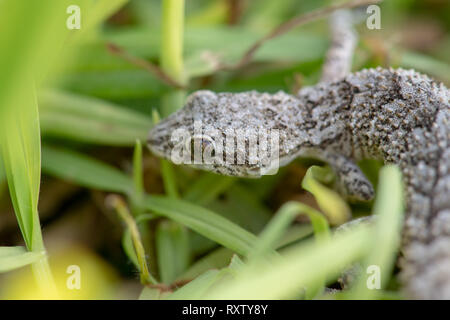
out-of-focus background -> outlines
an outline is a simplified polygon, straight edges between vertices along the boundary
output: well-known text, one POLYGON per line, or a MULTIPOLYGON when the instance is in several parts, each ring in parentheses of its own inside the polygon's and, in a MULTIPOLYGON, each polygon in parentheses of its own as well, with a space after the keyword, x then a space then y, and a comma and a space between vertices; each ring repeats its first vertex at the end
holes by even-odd
MULTIPOLYGON (((191 0, 185 2, 184 21, 174 18, 184 27, 179 38, 169 34, 180 30, 179 26, 164 26, 164 8, 171 0, 89 1, 78 1, 81 11, 81 30, 67 30, 66 21, 70 15, 62 5, 54 6, 64 11, 42 15, 42 20, 55 14, 54 25, 40 20, 39 5, 15 6, 15 9, 38 10, 34 13, 13 11, 3 20, 0 35, 13 54, 1 56, 0 66, 7 69, 9 65, 36 67, 37 91, 42 140, 42 173, 38 206, 43 237, 60 293, 64 298, 121 299, 137 299, 143 290, 136 264, 130 260, 130 242, 124 238, 125 224, 116 211, 105 205, 105 197, 112 193, 122 193, 135 218, 141 213, 133 207, 134 196, 123 190, 133 175, 133 153, 137 138, 143 142, 143 181, 146 194, 174 195, 213 211, 254 234, 258 234, 281 205, 292 199, 321 210, 313 196, 301 187, 301 181, 311 161, 296 161, 275 175, 256 180, 237 179, 209 174, 183 167, 169 166, 150 154, 145 147, 146 134, 158 116, 162 117, 182 106, 186 94, 199 89, 236 92, 250 90, 273 92, 282 90, 293 93, 303 86, 315 84, 319 78, 330 35, 326 18, 296 28, 264 44, 249 63, 236 70, 220 70, 220 63, 234 64, 254 42, 290 18, 332 4, 336 1, 314 0, 191 0), (68 265, 80 266, 82 278, 82 290, 69 290, 66 286, 68 265), (177 61, 166 56, 172 49, 163 49, 164 37, 183 40, 182 61, 177 61), (159 66, 186 88, 175 88, 150 71, 148 62, 159 66), (11 34, 24 34, 39 40, 24 48, 18 39, 7 39, 11 34), (45 25, 34 34, 27 27, 45 25), (47 51, 26 51, 47 46, 47 51), (171 181, 176 181, 175 193, 171 181)), ((413 68, 450 84, 450 2, 445 0, 389 0, 381 3, 381 29, 369 30, 366 25, 367 14, 364 9, 358 11, 356 28, 359 36, 352 70, 376 66, 413 68)), ((169 218, 158 216, 139 224, 150 273, 162 283, 160 293, 170 292, 212 267, 220 268, 229 264, 233 252, 224 250, 214 241, 169 218)), ((23 246, 24 242, 9 195, 4 169, 0 173, 0 246, 23 246)), ((36 293, 33 276, 28 266, 0 274, 0 297, 8 299, 43 297, 36 293)), ((287 232, 286 244, 312 233, 307 220, 299 218, 287 232)), ((371 203, 350 204, 354 216, 370 214, 371 203)), ((367 162, 362 165, 375 184, 380 164, 367 162)), ((20 83, 14 95, 20 95, 20 83)))

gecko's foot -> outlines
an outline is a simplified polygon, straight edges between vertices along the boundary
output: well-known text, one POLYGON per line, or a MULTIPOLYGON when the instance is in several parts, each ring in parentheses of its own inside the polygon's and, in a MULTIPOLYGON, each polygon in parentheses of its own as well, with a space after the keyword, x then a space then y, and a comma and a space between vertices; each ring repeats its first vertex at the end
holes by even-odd
POLYGON ((337 180, 336 182, 336 186, 338 190, 342 195, 351 200, 368 201, 373 199, 375 193, 372 185, 357 165, 351 160, 343 156, 333 156, 329 161, 335 172, 337 180))

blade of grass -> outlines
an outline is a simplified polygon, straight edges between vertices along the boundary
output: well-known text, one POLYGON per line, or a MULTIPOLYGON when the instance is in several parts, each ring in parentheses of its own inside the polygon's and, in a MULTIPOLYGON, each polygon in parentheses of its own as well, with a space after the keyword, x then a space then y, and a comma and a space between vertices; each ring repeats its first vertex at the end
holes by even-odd
POLYGON ((144 284, 156 284, 157 282, 150 273, 147 266, 146 256, 137 224, 126 206, 125 202, 117 195, 110 195, 105 201, 109 207, 114 209, 118 214, 120 218, 124 221, 131 236, 132 242, 137 263, 141 277, 141 282, 144 284))
MULTIPOLYGON (((262 261, 275 247, 277 243, 293 220, 298 216, 302 214, 307 215, 311 222, 316 240, 320 243, 330 240, 330 232, 327 220, 325 218, 321 213, 310 207, 301 203, 295 202, 289 202, 282 206, 259 236, 254 249, 249 257, 249 263, 258 263, 258 261, 262 261)), ((314 286, 306 288, 306 298, 311 299, 324 290, 325 284, 325 274, 321 282, 318 280, 314 286)))
MULTIPOLYGON (((162 0, 162 7, 161 46, 160 53, 161 71, 177 84, 183 86, 187 83, 184 73, 183 58, 184 7, 185 3, 184 0, 162 0)), ((166 281, 174 280, 179 273, 187 267, 190 249, 185 245, 189 243, 189 236, 184 227, 180 226, 172 225, 171 230, 165 228, 164 222, 158 226, 157 241, 159 248, 159 254, 162 259, 158 259, 162 278, 166 281)), ((172 88, 169 92, 164 94, 161 99, 161 115, 165 117, 182 107, 184 99, 185 91, 179 88, 172 88)), ((164 188, 169 197, 174 199, 179 198, 179 196, 174 169, 171 163, 163 159, 160 162, 164 188)))
POLYGON ((184 21, 184 7, 185 3, 184 0, 163 0, 162 5, 161 51, 160 56, 162 69, 174 79, 181 83, 185 83, 184 75, 183 56, 183 43, 184 21))
POLYGON ((415 52, 406 51, 402 53, 401 58, 400 65, 404 67, 416 69, 436 76, 443 80, 443 81, 450 82, 450 65, 447 63, 438 60, 426 55, 415 52))
POLYGON ((168 295, 171 293, 169 291, 165 291, 160 288, 156 287, 150 287, 146 286, 142 291, 139 297, 139 300, 160 300, 164 298, 168 295))
POLYGON ((149 129, 152 125, 151 119, 140 113, 131 110, 119 105, 103 100, 95 98, 57 90, 46 90, 39 94, 40 109, 42 113, 51 112, 69 114, 87 119, 92 118, 110 124, 114 124, 131 127, 137 127, 149 129))
POLYGON ((174 198, 179 198, 179 196, 173 165, 168 161, 164 159, 160 159, 161 170, 161 174, 163 178, 163 182, 165 191, 168 196, 174 198))
MULTIPOLYGON (((122 246, 126 254, 135 266, 135 267, 139 269, 139 263, 136 254, 134 250, 133 241, 133 239, 129 230, 130 229, 126 229, 123 234, 122 239, 122 246)), ((150 214, 141 214, 135 218, 135 221, 139 228, 140 226, 141 228, 143 222, 155 219, 157 216, 150 214)), ((147 229, 142 229, 145 230, 149 230, 147 229)), ((143 238, 144 241, 144 235, 142 238, 143 238)))
POLYGON ((215 200, 208 204, 208 208, 217 212, 254 233, 258 233, 261 231, 271 218, 273 214, 264 202, 264 200, 255 195, 251 186, 244 186, 241 180, 236 183, 232 184, 228 190, 224 193, 223 198, 215 200))
POLYGON ((158 265, 161 281, 167 284, 172 283, 180 274, 186 270, 189 264, 190 260, 189 239, 187 231, 183 226, 172 221, 162 221, 157 225, 156 234, 156 245, 158 260, 158 265))
POLYGON ((39 97, 41 114, 40 119, 43 132, 46 135, 61 137, 83 142, 110 145, 133 145, 137 139, 146 139, 148 131, 152 126, 151 119, 142 114, 132 111, 106 101, 89 97, 58 91, 44 91, 39 97))
POLYGON ((139 270, 140 266, 138 258, 137 258, 135 250, 134 251, 133 239, 131 235, 130 228, 129 230, 128 228, 124 230, 122 237, 122 247, 124 251, 127 256, 131 261, 135 267, 139 270))
POLYGON ((350 263, 360 258, 368 252, 373 233, 368 226, 359 226, 340 235, 333 236, 330 241, 323 243, 315 241, 295 246, 285 251, 283 257, 273 260, 271 264, 263 263, 256 265, 246 265, 235 278, 202 298, 207 299, 278 299, 297 298, 301 293, 303 288, 314 287, 323 280, 323 275, 326 274, 328 279, 333 279, 350 263))
POLYGON ((294 225, 289 228, 283 235, 283 236, 280 240, 277 245, 277 249, 283 249, 283 247, 288 246, 297 242, 310 236, 314 233, 313 227, 311 225, 307 224, 302 224, 300 225, 294 225))
MULTIPOLYGON (((84 12, 89 12, 81 30, 88 30, 94 26, 99 24, 117 11, 126 4, 130 0, 99 0, 93 1, 91 0, 87 2, 88 6, 84 8, 82 6, 81 9, 84 12)), ((79 36, 84 36, 81 32, 79 36)))
MULTIPOLYGON (((142 155, 142 145, 140 141, 141 140, 137 140, 135 146, 133 157, 133 178, 134 192, 130 195, 130 200, 132 207, 132 212, 134 217, 138 217, 143 214, 142 205, 144 194, 144 183, 143 179, 144 173, 143 174, 142 155)), ((140 228, 143 238, 146 239, 148 231, 144 226, 140 228)))
POLYGON ((14 270, 30 264, 35 263, 44 258, 45 258, 45 252, 28 252, 22 247, 0 247, 0 273, 14 270))
MULTIPOLYGON (((0 117, 2 124, 1 141, 2 155, 9 186, 12 201, 22 234, 28 249, 34 252, 45 252, 37 207, 40 179, 41 152, 39 118, 35 90, 36 84, 40 84, 44 78, 54 69, 57 64, 53 58, 57 56, 69 29, 64 28, 68 1, 57 1, 43 0, 38 2, 14 1, 0 1, 0 29, 5 31, 0 34, 0 68, 2 72, 0 76, 0 103, 2 110, 0 117)), ((33 264, 32 268, 40 288, 49 296, 55 296, 56 291, 46 255, 33 264)))
POLYGON ((200 205, 204 205, 215 199, 219 194, 227 190, 236 180, 235 178, 228 176, 224 176, 208 173, 204 173, 200 178, 196 180, 192 186, 190 187, 184 196, 184 199, 188 201, 193 202, 200 205))
MULTIPOLYGON (((185 74, 183 58, 184 20, 184 12, 185 0, 162 0, 162 10, 161 43, 160 58, 162 70, 178 83, 184 86, 188 82, 185 74)), ((185 91, 181 89, 173 89, 162 96, 161 109, 161 116, 166 117, 183 106, 185 91)))
POLYGON ((27 252, 25 248, 21 246, 6 246, 4 247, 0 247, 0 258, 11 256, 20 255, 26 252, 27 252))
POLYGON ((44 113, 41 117, 42 129, 44 137, 50 137, 63 138, 69 140, 85 143, 112 146, 133 146, 136 139, 146 139, 148 131, 147 128, 137 128, 123 127, 116 125, 110 125, 105 122, 100 122, 94 119, 90 119, 77 117, 73 117, 69 114, 53 113, 44 113))
MULTIPOLYGON (((214 212, 182 200, 159 196, 146 196, 143 202, 144 209, 157 213, 178 222, 195 231, 239 253, 244 254, 248 253, 253 247, 256 236, 214 212)), ((101 162, 75 152, 44 146, 43 151, 43 170, 47 173, 63 179, 71 181, 80 185, 106 191, 126 193, 133 192, 133 183, 132 179, 116 169, 101 162)))
POLYGON ((146 209, 169 218, 182 224, 189 228, 218 243, 233 250, 238 253, 246 255, 251 251, 256 240, 255 236, 244 229, 221 216, 209 210, 179 199, 173 199, 157 196, 147 196, 144 201, 144 205, 146 209))
POLYGON ((142 199, 144 191, 143 177, 142 156, 142 145, 140 141, 141 140, 137 140, 135 146, 133 157, 133 172, 134 192, 135 196, 139 199, 142 199))
POLYGON ((211 287, 228 275, 229 271, 226 269, 221 270, 211 270, 207 271, 198 277, 181 288, 177 290, 166 297, 166 299, 171 300, 199 299, 208 292, 211 287))
POLYGON ((224 267, 229 263, 231 259, 234 254, 232 250, 227 248, 221 247, 212 252, 206 256, 196 261, 188 270, 178 277, 178 280, 187 279, 191 279, 195 278, 199 276, 205 272, 212 269, 218 269, 224 267))
MULTIPOLYGON (((367 270, 368 266, 376 266, 380 269, 381 285, 380 289, 384 289, 389 281, 395 262, 400 243, 401 228, 403 220, 404 206, 402 176, 400 170, 395 166, 389 165, 383 167, 380 171, 379 186, 377 195, 373 210, 376 217, 374 235, 374 240, 372 243, 370 253, 365 260, 363 270, 367 270)), ((355 286, 348 294, 349 299, 376 299, 380 290, 369 290, 367 283, 368 280, 365 274, 360 277, 358 282, 355 286)))
MULTIPOLYGON (((0 195, 2 190, 1 187, 1 186, 4 182, 6 177, 2 161, 0 161, 0 195)), ((1 160, 1 156, 0 154, 0 158, 1 160)))
POLYGON ((320 208, 328 218, 331 224, 336 225, 342 224, 351 217, 351 212, 348 205, 337 193, 321 184, 320 182, 329 183, 334 179, 333 171, 328 167, 311 166, 307 171, 302 182, 302 187, 306 190, 313 194, 320 208))
MULTIPOLYGON (((179 84, 184 85, 187 83, 184 72, 183 57, 184 8, 185 4, 184 0, 162 0, 162 12, 161 41, 160 60, 162 70, 179 84)), ((183 106, 185 91, 180 89, 173 89, 162 96, 161 109, 161 116, 166 117, 183 106)), ((170 196, 174 198, 179 198, 174 171, 172 164, 165 160, 161 160, 161 171, 166 192, 170 196)))
POLYGON ((259 260, 276 248, 277 244, 282 237, 286 230, 296 217, 302 214, 307 215, 311 222, 316 239, 320 242, 321 241, 329 240, 330 236, 330 229, 327 221, 321 213, 306 205, 298 202, 288 202, 281 207, 259 236, 254 249, 249 257, 249 260, 259 260))
MULTIPOLYGON (((178 280, 187 279, 191 279, 197 277, 201 274, 211 269, 217 268, 222 268, 226 266, 230 261, 234 253, 229 248, 220 247, 210 253, 204 257, 198 260, 182 275, 178 277, 178 280)), ((283 234, 282 239, 277 243, 276 248, 278 249, 301 239, 303 239, 313 233, 311 226, 307 225, 303 225, 299 226, 293 226, 283 234)))
POLYGON ((228 280, 234 276, 244 267, 244 263, 242 261, 238 256, 234 254, 231 259, 231 261, 228 266, 219 270, 211 270, 206 272, 195 279, 191 281, 186 285, 166 297, 166 299, 172 300, 191 299, 199 299, 213 289, 218 287, 222 283, 228 280))
MULTIPOLYGON (((160 160, 161 173, 164 187, 166 194, 173 198, 179 198, 178 189, 173 166, 170 162, 164 159, 160 160)), ((152 115, 153 121, 155 125, 160 121, 160 117, 158 112, 155 109, 152 115)))
MULTIPOLYGON (((34 89, 30 84, 27 92, 21 94, 22 100, 17 113, 12 110, 4 110, 3 125, 1 136, 1 146, 4 165, 13 206, 24 240, 29 251, 41 253, 45 251, 40 224, 37 206, 40 186, 41 151, 38 109, 34 89)), ((56 290, 45 253, 39 260, 33 263, 32 268, 41 290, 45 291, 53 295, 56 290)))
POLYGON ((134 188, 132 179, 117 169, 109 165, 97 160, 81 154, 65 149, 61 149, 48 146, 43 146, 43 157, 42 168, 45 173, 70 181, 79 185, 100 190, 130 194, 133 192, 134 188))

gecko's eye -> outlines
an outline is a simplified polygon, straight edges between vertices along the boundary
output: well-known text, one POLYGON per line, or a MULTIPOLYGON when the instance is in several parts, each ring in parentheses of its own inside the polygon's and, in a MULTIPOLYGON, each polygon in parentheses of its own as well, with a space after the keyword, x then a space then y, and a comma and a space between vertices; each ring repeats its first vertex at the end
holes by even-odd
POLYGON ((190 151, 191 157, 191 161, 194 162, 194 160, 198 162, 200 160, 205 161, 210 158, 215 156, 215 148, 214 141, 209 137, 205 135, 197 135, 192 137, 187 141, 188 143, 186 147, 190 151))

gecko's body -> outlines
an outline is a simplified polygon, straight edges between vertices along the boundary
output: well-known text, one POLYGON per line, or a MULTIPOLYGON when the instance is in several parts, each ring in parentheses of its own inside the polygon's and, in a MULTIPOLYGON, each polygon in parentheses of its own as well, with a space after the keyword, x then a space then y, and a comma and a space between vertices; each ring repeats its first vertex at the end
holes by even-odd
POLYGON ((373 195, 373 188, 356 165, 356 161, 365 158, 381 159, 386 163, 396 163, 401 169, 405 180, 407 211, 403 239, 402 278, 405 282, 408 294, 417 298, 450 298, 450 117, 449 90, 443 85, 413 71, 377 68, 350 74, 338 81, 323 83, 302 90, 295 96, 280 92, 273 95, 254 91, 234 94, 200 91, 191 95, 185 107, 158 124, 150 133, 149 148, 158 155, 170 159, 174 145, 171 136, 175 129, 183 128, 194 135, 194 120, 202 121, 202 135, 208 135, 208 130, 214 129, 231 138, 243 138, 240 129, 244 129, 248 137, 243 147, 237 150, 244 158, 244 163, 197 164, 196 167, 224 174, 239 176, 258 176, 261 163, 247 158, 250 142, 259 143, 258 139, 250 139, 259 129, 279 130, 279 158, 281 166, 301 156, 315 157, 328 162, 334 168, 343 191, 349 196, 369 200, 373 195))

